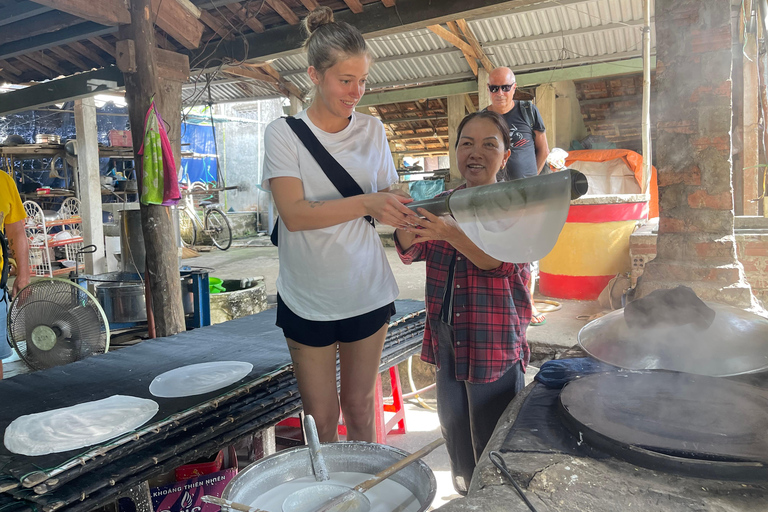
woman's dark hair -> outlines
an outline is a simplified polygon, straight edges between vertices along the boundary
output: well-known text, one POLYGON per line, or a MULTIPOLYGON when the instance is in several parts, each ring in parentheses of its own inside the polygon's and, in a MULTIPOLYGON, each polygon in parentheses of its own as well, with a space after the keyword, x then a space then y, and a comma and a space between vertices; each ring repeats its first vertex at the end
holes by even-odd
POLYGON ((463 118, 458 127, 457 132, 458 135, 456 143, 456 147, 458 147, 461 134, 463 129, 468 122, 475 119, 487 119, 493 122, 496 126, 501 134, 505 152, 510 149, 511 145, 510 140, 509 127, 504 117, 497 113, 489 110, 482 110, 467 115, 463 118))
POLYGON ((370 55, 365 40, 357 28, 345 22, 335 22, 332 9, 326 6, 321 6, 308 14, 303 21, 303 25, 309 35, 304 44, 307 54, 309 65, 314 67, 321 74, 341 60, 351 56, 364 55, 370 55))

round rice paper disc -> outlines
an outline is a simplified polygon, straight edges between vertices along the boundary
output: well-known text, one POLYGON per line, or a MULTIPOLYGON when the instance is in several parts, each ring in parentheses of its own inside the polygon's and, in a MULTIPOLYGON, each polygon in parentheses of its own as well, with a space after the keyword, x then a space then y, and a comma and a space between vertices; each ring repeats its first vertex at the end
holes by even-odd
POLYGON ((6 429, 4 437, 4 444, 9 451, 20 455, 37 456, 63 452, 95 445, 113 439, 136 429, 151 419, 159 410, 158 404, 153 400, 121 395, 116 395, 105 399, 83 403, 73 406, 22 416, 14 420, 6 429))
POLYGON ((155 377, 148 388, 153 396, 165 398, 172 398, 192 396, 208 393, 228 386, 237 382, 245 377, 252 371, 253 367, 251 363, 236 361, 222 361, 218 362, 208 362, 184 366, 169 371, 155 377))

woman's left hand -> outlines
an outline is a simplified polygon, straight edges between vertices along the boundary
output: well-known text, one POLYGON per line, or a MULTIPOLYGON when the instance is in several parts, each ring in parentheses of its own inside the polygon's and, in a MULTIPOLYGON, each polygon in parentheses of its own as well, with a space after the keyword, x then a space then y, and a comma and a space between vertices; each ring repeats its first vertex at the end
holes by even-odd
POLYGON ((404 229, 416 236, 413 243, 423 242, 433 240, 441 240, 450 243, 460 236, 464 234, 455 219, 451 216, 437 216, 429 212, 423 208, 418 208, 418 213, 425 218, 416 217, 408 220, 414 226, 404 229))

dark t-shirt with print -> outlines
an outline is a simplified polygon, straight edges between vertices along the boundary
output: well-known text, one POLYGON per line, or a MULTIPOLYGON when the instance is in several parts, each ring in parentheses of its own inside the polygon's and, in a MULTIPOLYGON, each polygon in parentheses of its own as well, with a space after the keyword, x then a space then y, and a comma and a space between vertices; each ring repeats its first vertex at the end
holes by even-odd
POLYGON ((521 113, 520 101, 515 101, 515 105, 512 110, 503 115, 510 129, 511 155, 508 160, 504 171, 500 172, 497 177, 498 181, 507 181, 534 176, 538 174, 533 131, 544 132, 545 128, 541 115, 535 105, 531 104, 531 109, 533 116, 533 126, 529 125, 521 113))

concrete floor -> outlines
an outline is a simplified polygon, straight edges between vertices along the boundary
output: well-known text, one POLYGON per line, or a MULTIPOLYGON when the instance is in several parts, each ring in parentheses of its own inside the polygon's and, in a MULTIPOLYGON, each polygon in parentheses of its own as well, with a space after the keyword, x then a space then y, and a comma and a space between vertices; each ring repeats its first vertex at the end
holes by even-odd
MULTIPOLYGON (((235 242, 230 250, 223 252, 216 249, 200 253, 199 257, 182 260, 183 264, 195 267, 208 267, 212 276, 224 279, 264 276, 268 296, 276 293, 275 283, 279 268, 276 248, 271 245, 265 236, 235 242)), ((577 343, 578 330, 588 322, 580 316, 588 317, 600 312, 601 308, 595 301, 560 301, 561 309, 546 314, 547 321, 544 325, 528 328, 528 338, 532 348, 532 361, 535 365, 555 357, 577 343)), ((412 453, 441 436, 437 411, 427 409, 415 403, 406 403, 406 419, 408 431, 405 435, 389 435, 386 443, 412 453)), ((402 265, 394 247, 384 247, 400 290, 400 298, 424 300, 425 264, 402 265)), ((431 509, 435 509, 459 496, 453 489, 447 452, 444 445, 426 457, 425 461, 434 472, 437 484, 437 491, 431 509)), ((435 407, 434 392, 427 392, 423 398, 426 404, 435 407)), ((538 370, 532 365, 526 379, 526 384, 531 381, 538 370)), ((417 386, 425 385, 417 379, 417 386)), ((404 387, 409 390, 408 384, 404 382, 404 387)))

